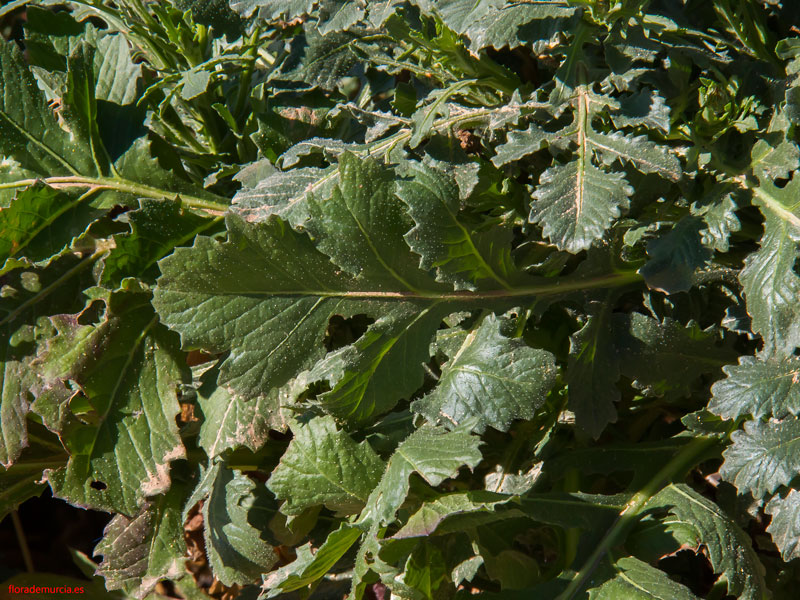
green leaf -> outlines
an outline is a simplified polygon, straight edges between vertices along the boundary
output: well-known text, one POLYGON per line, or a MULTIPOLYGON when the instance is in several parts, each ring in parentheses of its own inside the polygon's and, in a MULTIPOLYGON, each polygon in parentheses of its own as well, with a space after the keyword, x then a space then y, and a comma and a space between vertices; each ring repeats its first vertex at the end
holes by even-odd
POLYGON ((409 398, 423 383, 423 365, 430 360, 429 346, 433 332, 449 310, 435 306, 421 310, 415 306, 401 305, 389 308, 355 343, 330 353, 313 367, 305 378, 309 383, 326 381, 330 390, 319 394, 313 401, 327 413, 351 424, 365 423, 392 409, 400 399, 409 398))
POLYGON ((492 158, 492 162, 495 166, 500 167, 509 163, 520 159, 541 149, 545 143, 553 136, 546 132, 540 127, 534 123, 531 123, 527 130, 522 131, 516 130, 509 131, 505 143, 500 145, 496 149, 496 155, 492 158))
POLYGON ((522 499, 520 509, 531 518, 537 521, 566 528, 577 527, 588 531, 609 526, 618 515, 628 496, 624 494, 613 496, 597 494, 549 492, 528 495, 522 499))
POLYGON ((311 11, 315 3, 315 0, 292 0, 288 1, 282 0, 230 0, 229 4, 232 9, 246 18, 252 16, 254 12, 258 11, 258 17, 267 20, 272 20, 278 17, 282 16, 288 21, 311 11))
POLYGON ((539 184, 533 193, 529 221, 541 225, 544 236, 551 240, 559 249, 575 253, 585 250, 602 237, 605 231, 629 204, 628 198, 634 190, 626 184, 622 173, 608 173, 594 166, 585 153, 578 159, 563 165, 558 165, 548 168, 540 177, 539 184))
POLYGON ((726 378, 715 383, 712 387, 713 397, 708 405, 709 410, 725 419, 733 419, 749 414, 758 419, 769 416, 781 419, 790 414, 796 417, 800 411, 800 359, 793 357, 762 356, 758 357, 742 356, 739 360, 739 364, 723 367, 726 378))
POLYGON ((65 118, 74 125, 73 130, 73 143, 88 147, 97 173, 103 175, 109 174, 109 158, 103 145, 97 120, 97 104, 94 92, 95 88, 94 71, 94 48, 85 42, 77 46, 68 58, 67 86, 63 99, 63 110, 65 118))
POLYGON ((580 428, 596 439, 609 423, 615 421, 617 415, 615 407, 621 396, 616 384, 620 376, 620 369, 615 344, 616 340, 610 302, 605 302, 600 305, 590 307, 590 314, 584 326, 570 337, 570 351, 566 374, 569 396, 569 407, 575 414, 576 422, 580 428))
POLYGON ((641 600, 696 600, 697 598, 688 588, 670 579, 666 573, 632 557, 622 557, 612 564, 604 565, 611 577, 600 585, 589 590, 589 598, 593 600, 615 600, 621 598, 641 600))
POLYGON ((342 78, 350 74, 359 61, 359 55, 354 51, 360 36, 350 32, 333 32, 323 35, 316 29, 306 26, 305 35, 296 37, 293 41, 291 54, 272 78, 306 85, 310 87, 318 87, 324 90, 335 91, 342 78))
POLYGON ((66 468, 48 470, 47 476, 55 495, 79 505, 114 511, 133 517, 146 498, 166 491, 170 487, 169 463, 186 456, 174 418, 180 411, 177 399, 177 387, 188 379, 187 369, 172 334, 160 326, 145 293, 119 292, 108 296, 106 316, 98 325, 79 325, 77 321, 60 323, 60 335, 71 336, 82 329, 75 359, 61 354, 58 347, 43 357, 45 371, 58 372, 55 382, 75 382, 80 388, 80 401, 75 397, 70 400, 70 413, 61 425, 59 434, 71 455, 66 468))
MULTIPOLYGON (((220 243, 198 236, 192 249, 180 249, 160 263, 163 275, 159 280, 154 302, 165 323, 181 332, 184 348, 201 347, 216 353, 231 349, 232 353, 221 365, 219 383, 246 397, 256 397, 283 385, 326 355, 321 343, 330 317, 388 313, 399 321, 385 320, 373 328, 356 349, 344 351, 316 370, 311 379, 327 378, 335 389, 321 400, 337 417, 355 413, 355 419, 366 419, 375 409, 370 403, 370 376, 354 382, 346 372, 353 360, 364 360, 374 368, 377 385, 388 376, 389 361, 413 339, 415 348, 424 340, 425 350, 415 349, 422 361, 439 318, 410 319, 405 332, 399 322, 437 302, 395 302, 420 293, 420 287, 434 292, 444 288, 419 269, 403 238, 409 227, 402 202, 391 193, 391 180, 374 163, 343 154, 340 182, 327 201, 313 200, 313 217, 306 224, 316 243, 328 256, 319 252, 306 235, 297 233, 275 218, 254 227, 231 215, 227 217, 229 241, 220 243), (228 322, 239 322, 242 328, 228 328, 228 322)), ((380 408, 387 411, 393 404, 388 402, 380 408)), ((407 368, 420 370, 412 361, 407 368)))
POLYGON ((25 168, 44 176, 61 175, 98 174, 89 149, 83 144, 76 145, 70 133, 76 131, 77 125, 66 121, 60 124, 56 115, 48 106, 18 48, 14 42, 2 42, 0 46, 0 131, 0 154, 12 156, 25 168))
POLYGON ((394 182, 391 171, 382 168, 374 161, 360 159, 350 153, 344 153, 339 160, 339 183, 333 190, 331 197, 325 200, 314 198, 310 201, 311 219, 306 225, 314 238, 318 249, 332 258, 337 265, 350 274, 369 280, 380 288, 394 289, 398 286, 413 291, 421 287, 437 289, 429 276, 417 268, 417 263, 408 252, 408 246, 404 238, 411 225, 406 216, 406 206, 394 193, 394 182))
POLYGON ((769 181, 781 178, 789 178, 791 174, 800 164, 800 150, 793 142, 782 141, 774 147, 762 138, 754 144, 751 153, 751 164, 756 175, 769 181))
POLYGON ((242 189, 234 196, 232 210, 240 215, 248 222, 264 222, 273 214, 287 221, 294 227, 302 226, 309 218, 308 200, 312 193, 324 197, 329 196, 338 179, 338 169, 331 167, 323 169, 315 167, 305 167, 274 173, 261 180, 255 187, 242 189))
POLYGON ((610 115, 616 128, 645 126, 651 129, 658 129, 665 133, 669 133, 670 127, 670 110, 664 98, 655 91, 644 88, 638 92, 622 98, 618 109, 610 115))
POLYGON ((667 318, 661 323, 654 319, 635 312, 626 317, 619 314, 618 348, 621 372, 632 379, 635 387, 650 395, 673 397, 684 397, 690 394, 694 382, 704 374, 719 374, 722 366, 732 361, 736 354, 729 348, 718 344, 718 336, 714 330, 703 331, 694 322, 685 327, 677 321, 667 318))
POLYGON ((136 101, 139 97, 138 84, 141 77, 142 65, 134 62, 129 43, 122 34, 104 35, 97 40, 94 58, 95 88, 94 94, 97 100, 101 100, 121 105, 128 105, 136 101))
POLYGON ((30 498, 39 496, 47 486, 42 480, 42 475, 45 468, 66 463, 67 457, 63 449, 56 439, 48 440, 47 432, 43 427, 28 423, 28 434, 29 446, 25 448, 20 457, 11 466, 0 471, 0 520, 4 519, 7 514, 16 509, 22 503, 30 498))
POLYGON ((800 491, 791 488, 785 495, 774 495, 765 508, 765 512, 771 515, 772 519, 767 531, 771 534, 773 541, 780 551, 782 559, 787 562, 800 557, 800 491))
POLYGON ((470 49, 476 52, 482 48, 491 47, 498 49, 506 47, 513 48, 523 45, 530 45, 535 53, 542 52, 548 43, 560 32, 571 27, 571 19, 576 13, 575 8, 553 3, 532 4, 524 1, 504 2, 496 2, 492 0, 481 0, 477 2, 462 2, 458 0, 443 1, 433 4, 447 26, 459 33, 464 33, 470 41, 470 49))
POLYGON ((800 279, 794 270, 797 254, 797 245, 800 240, 800 218, 791 209, 800 190, 800 177, 794 177, 784 188, 780 189, 761 179, 761 185, 755 191, 755 197, 764 214, 764 234, 760 242, 760 249, 747 257, 739 278, 742 284, 749 314, 752 318, 752 329, 763 337, 766 351, 772 348, 789 352, 800 345, 800 315, 795 300, 800 294, 800 279))
POLYGON ((644 277, 648 287, 669 294, 688 291, 695 284, 694 275, 698 269, 702 268, 711 257, 711 251, 702 243, 701 232, 704 223, 697 217, 684 217, 669 232, 648 242, 647 249, 649 260, 639 271, 644 277))
POLYGON ((334 31, 344 31, 349 29, 361 20, 365 16, 366 0, 360 0, 355 2, 351 0, 321 0, 319 10, 319 21, 317 27, 320 32, 324 35, 334 31))
POLYGON ((237 584, 243 585, 259 581, 262 573, 268 572, 280 559, 271 544, 260 536, 267 526, 267 521, 263 516, 266 512, 262 508, 267 499, 263 491, 259 493, 259 487, 245 475, 216 464, 210 470, 206 477, 211 479, 208 496, 202 507, 202 512, 205 524, 204 535, 209 562, 216 577, 226 586, 237 584))
POLYGON ((765 423, 759 420, 746 421, 743 430, 732 432, 731 437, 732 443, 723 454, 725 460, 720 469, 723 478, 733 483, 741 493, 750 492, 756 498, 761 498, 766 492, 773 493, 779 486, 787 484, 800 473, 800 419, 789 418, 782 421, 765 423))
POLYGON ((460 201, 458 187, 454 179, 420 163, 407 172, 409 179, 402 181, 399 186, 398 195, 408 206, 409 213, 417 225, 403 236, 413 251, 420 255, 420 268, 428 270, 435 268, 437 281, 452 283, 455 289, 474 289, 476 281, 487 280, 488 285, 509 289, 512 283, 520 279, 511 257, 511 232, 508 228, 499 226, 482 232, 475 232, 459 213, 460 201))
POLYGON ((267 598, 273 598, 283 593, 301 589, 315 582, 325 575, 362 535, 362 531, 347 524, 342 524, 339 528, 328 535, 325 541, 314 553, 311 549, 311 542, 297 549, 297 559, 267 575, 264 579, 263 587, 267 592, 267 598))
POLYGON ((164 322, 180 332, 184 348, 203 348, 215 354, 229 350, 233 353, 221 363, 219 385, 229 385, 244 397, 257 397, 285 384, 302 370, 312 366, 325 354, 321 343, 329 318, 347 308, 346 293, 340 297, 327 295, 329 290, 356 290, 355 282, 348 276, 336 274, 335 266, 322 254, 316 251, 308 237, 295 232, 275 217, 261 226, 249 226, 238 217, 227 215, 228 241, 222 243, 198 235, 192 248, 180 248, 159 263, 162 273, 155 291, 154 304, 164 322), (238 327, 231 329, 229 323, 239 323, 238 327))
POLYGON ((760 599, 769 595, 764 579, 764 568, 752 546, 749 536, 714 503, 684 484, 670 484, 648 502, 644 509, 665 508, 669 509, 671 526, 679 525, 695 532, 695 545, 703 544, 715 573, 721 575, 720 581, 726 581, 728 594, 741 599, 760 599))
POLYGON ((218 203, 220 197, 191 182, 185 177, 163 167, 151 150, 151 144, 146 136, 136 139, 115 163, 114 167, 119 176, 116 180, 102 182, 117 194, 123 194, 127 204, 135 205, 134 201, 140 198, 151 198, 162 200, 181 199, 184 205, 198 207, 196 203, 192 205, 192 201, 208 201, 207 205, 199 207, 208 210, 224 210, 224 205, 218 203))
POLYGON ((419 593, 428 600, 434 600, 441 597, 439 590, 446 582, 448 571, 444 556, 441 550, 432 544, 423 542, 416 547, 409 557, 404 567, 403 583, 419 593))
POLYGON ((439 383, 432 392, 412 404, 412 410, 426 417, 429 422, 458 426, 467 421, 475 422, 471 430, 482 433, 488 426, 506 432, 514 419, 533 419, 536 410, 543 405, 548 392, 555 382, 557 372, 553 355, 545 350, 530 348, 521 338, 508 338, 501 334, 503 322, 490 314, 480 326, 470 332, 459 349, 442 368, 439 383))
POLYGON ((92 256, 81 259, 73 255, 69 255, 52 262, 47 269, 18 270, 5 274, 0 298, 0 376, 2 380, 0 391, 0 464, 7 468, 13 464, 28 443, 26 419, 32 399, 32 391, 41 386, 41 369, 31 365, 42 346, 53 334, 39 318, 52 314, 82 310, 84 304, 81 291, 87 283, 88 274, 96 257, 92 256))
POLYGON ((731 185, 717 185, 703 199, 703 203, 697 203, 692 206, 692 214, 703 217, 706 227, 700 231, 705 245, 719 252, 728 252, 730 245, 729 241, 731 233, 741 230, 741 224, 735 212, 738 207, 736 199, 736 189, 731 185))
POLYGON ((151 281, 155 280, 156 262, 171 251, 175 246, 181 245, 194 238, 199 233, 214 227, 216 221, 209 220, 186 210, 182 210, 179 201, 140 199, 140 209, 125 214, 120 220, 129 223, 131 228, 130 233, 113 236, 115 246, 104 260, 101 284, 117 288, 125 277, 136 277, 151 281))
POLYGON ((424 503, 415 513, 410 516, 405 524, 393 537, 398 539, 427 536, 435 534, 439 525, 448 519, 452 519, 457 515, 479 512, 490 512, 498 506, 511 501, 511 496, 482 491, 469 491, 467 492, 459 492, 443 495, 431 501, 424 503))
MULTIPOLYGON (((628 207, 633 190, 627 183, 623 171, 606 171, 618 161, 630 164, 641 173, 654 173, 674 183, 682 178, 681 164, 666 146, 660 146, 642 136, 626 135, 620 132, 602 133, 594 129, 592 122, 608 106, 615 106, 617 102, 606 96, 598 96, 585 85, 579 85, 567 98, 573 106, 573 123, 558 132, 548 135, 550 146, 565 149, 567 140, 574 141, 577 146, 572 160, 565 164, 557 164, 547 169, 539 178, 539 184, 533 191, 529 221, 542 226, 544 236, 554 242, 560 249, 575 253, 588 248, 600 239, 613 221, 628 207), (601 159, 602 169, 595 164, 595 153, 601 159)), ((573 58, 569 58, 560 69, 571 71, 560 76, 559 82, 574 80, 577 64, 573 58)), ((583 38, 589 36, 587 28, 577 34, 581 39, 575 41, 573 49, 579 49, 583 38)), ((553 93, 557 96, 568 91, 557 86, 553 93)))
POLYGON ((84 233, 88 227, 102 213, 89 202, 90 194, 71 196, 39 183, 18 193, 10 206, 0 211, 0 260, 4 263, 0 270, 0 274, 23 265, 39 264, 43 266, 67 249, 73 240, 84 233))
POLYGON ((360 521, 365 524, 376 525, 392 523, 395 519, 395 514, 405 499, 409 489, 409 476, 416 471, 430 486, 436 486, 446 479, 455 477, 461 467, 466 466, 472 469, 479 463, 482 457, 479 447, 482 443, 480 438, 472 435, 463 427, 450 432, 438 427, 423 426, 415 431, 399 445, 390 459, 383 477, 370 495, 360 521))
POLYGON ((385 465, 366 441, 357 443, 346 433, 337 429, 335 422, 331 417, 313 417, 306 422, 292 427, 294 436, 279 464, 270 477, 268 486, 279 499, 287 499, 281 511, 289 516, 299 514, 306 508, 322 504, 328 508, 343 514, 357 513, 363 508, 371 491, 379 481, 385 465))
POLYGON ((97 573, 103 576, 108 590, 123 590, 126 594, 138 599, 145 599, 162 579, 177 579, 187 575, 184 564, 187 560, 181 512, 186 490, 183 486, 175 485, 164 495, 160 495, 144 503, 137 514, 131 517, 118 514, 109 522, 104 531, 103 538, 95 548, 94 553, 103 557, 97 573))
POLYGON ((245 446, 256 453, 267 442, 270 430, 281 431, 286 430, 290 418, 284 405, 291 399, 291 393, 284 389, 275 389, 267 395, 247 400, 232 394, 224 387, 215 384, 216 371, 208 371, 215 377, 206 377, 204 383, 197 390, 198 395, 197 400, 201 408, 204 420, 200 428, 199 444, 212 459, 230 450, 245 446))
POLYGON ((629 163, 642 173, 655 173, 668 180, 674 182, 680 181, 682 175, 681 164, 675 156, 669 152, 667 147, 658 145, 643 136, 625 135, 619 131, 608 134, 599 133, 590 127, 587 131, 587 141, 602 155, 604 163, 611 164, 615 159, 629 163))

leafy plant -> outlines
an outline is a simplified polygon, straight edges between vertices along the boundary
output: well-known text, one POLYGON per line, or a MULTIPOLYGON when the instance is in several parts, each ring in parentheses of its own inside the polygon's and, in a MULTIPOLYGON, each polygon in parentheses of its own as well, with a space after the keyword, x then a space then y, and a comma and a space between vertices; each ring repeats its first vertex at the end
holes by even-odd
POLYGON ((800 279, 795 266, 800 238, 800 48, 798 7, 781 1, 552 0, 217 1, 15 1, 0 8, 8 24, 24 14, 21 35, 0 44, 0 227, 3 385, 0 409, 0 515, 50 487, 56 498, 114 515, 86 568, 105 578, 103 597, 205 597, 197 564, 210 567, 216 597, 467 598, 793 598, 800 549, 800 279))

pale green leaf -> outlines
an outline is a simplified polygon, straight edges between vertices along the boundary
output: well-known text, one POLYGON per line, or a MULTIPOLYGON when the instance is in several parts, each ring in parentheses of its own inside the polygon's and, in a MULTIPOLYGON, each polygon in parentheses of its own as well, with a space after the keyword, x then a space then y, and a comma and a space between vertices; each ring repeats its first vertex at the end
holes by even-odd
POLYGON ((309 218, 308 200, 311 193, 327 198, 338 180, 338 169, 331 167, 323 169, 315 167, 303 167, 269 175, 252 188, 245 187, 234 196, 232 210, 240 215, 249 222, 264 222, 273 214, 287 221, 295 227, 302 226, 309 218))
POLYGON ((751 165, 756 175, 761 178, 772 181, 782 178, 788 178, 792 172, 800 165, 800 150, 794 142, 782 141, 773 147, 764 138, 754 143, 751 153, 751 165))
POLYGON ((443 495, 431 501, 424 503, 415 513, 410 516, 405 524, 393 537, 397 539, 412 537, 428 536, 434 534, 441 523, 446 519, 461 514, 478 512, 491 511, 497 506, 510 502, 512 497, 507 495, 481 491, 469 491, 467 492, 459 492, 443 495))
POLYGON ((641 126, 660 130, 666 134, 670 129, 670 110, 666 103, 664 98, 655 91, 644 88, 636 93, 621 99, 619 108, 610 115, 616 128, 641 126))
POLYGON ((141 77, 142 65, 134 62, 130 46, 124 35, 104 35, 97 39, 96 46, 97 50, 94 56, 95 88, 95 96, 98 100, 102 100, 121 105, 129 105, 138 99, 138 84, 141 77))
POLYGON ((267 20, 272 20, 278 17, 283 17, 288 21, 311 11, 316 1, 314 0, 229 0, 230 7, 244 17, 250 17, 257 11, 260 18, 267 20))
MULTIPOLYGON (((447 15, 446 24, 460 33, 465 33, 470 41, 470 50, 477 51, 486 47, 493 47, 499 49, 506 47, 513 48, 523 45, 531 47, 534 52, 542 52, 556 35, 572 26, 572 20, 577 10, 563 2, 533 3, 524 1, 500 2, 493 0, 481 0, 477 3, 455 0, 448 3, 452 7, 447 15)), ((442 11, 436 2, 437 10, 442 11)))
POLYGON ((496 155, 491 159, 493 164, 498 167, 520 159, 541 149, 551 136, 537 125, 533 123, 525 130, 511 130, 507 135, 506 142, 500 145, 496 149, 496 155))
POLYGON ((297 36, 292 42, 292 50, 290 55, 277 72, 273 74, 272 79, 296 83, 310 87, 318 87, 324 90, 334 91, 343 77, 352 73, 360 59, 355 49, 360 36, 350 32, 336 31, 323 35, 316 29, 307 25, 303 36, 297 36))
POLYGON ((319 21, 317 27, 320 32, 324 35, 330 32, 341 31, 347 30, 364 18, 366 10, 367 4, 366 0, 321 0, 319 3, 319 21))
POLYGON ((719 252, 728 252, 730 243, 730 234, 741 230, 741 224, 735 212, 738 207, 735 192, 735 188, 731 185, 717 185, 709 193, 704 196, 702 201, 692 205, 692 214, 703 218, 706 227, 701 230, 702 241, 707 246, 719 252))
POLYGON ((609 164, 615 160, 619 160, 632 164, 635 168, 643 173, 655 173, 668 180, 674 182, 680 181, 682 174, 682 169, 679 160, 668 151, 667 147, 659 145, 651 141, 645 136, 637 136, 625 135, 619 132, 602 134, 589 127, 587 134, 587 140, 602 156, 605 163, 609 164))

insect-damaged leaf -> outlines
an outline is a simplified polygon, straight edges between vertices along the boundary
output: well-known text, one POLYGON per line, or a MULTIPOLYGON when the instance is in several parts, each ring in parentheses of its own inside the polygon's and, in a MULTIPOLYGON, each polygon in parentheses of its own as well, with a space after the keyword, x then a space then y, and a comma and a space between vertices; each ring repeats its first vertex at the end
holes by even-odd
POLYGON ((186 550, 183 534, 182 504, 185 499, 186 489, 181 485, 174 485, 167 493, 146 501, 133 517, 117 514, 106 527, 101 541, 95 548, 95 554, 104 557, 97 572, 104 577, 107 590, 121 590, 137 599, 142 599, 148 596, 162 579, 177 579, 188 575, 184 567, 186 550))
MULTIPOLYGON (((59 409, 64 416, 55 426, 70 455, 67 467, 48 471, 47 478, 56 495, 79 505, 113 511, 133 517, 146 498, 166 491, 170 485, 170 462, 185 457, 185 450, 178 433, 175 417, 180 411, 177 399, 178 386, 187 379, 188 373, 179 353, 174 335, 158 323, 146 293, 124 291, 109 295, 104 299, 107 309, 102 321, 96 325, 81 325, 75 320, 63 320, 57 324, 60 336, 78 340, 78 352, 71 356, 62 354, 57 337, 50 352, 43 355, 41 368, 48 374, 49 385, 76 383, 80 392, 69 400, 68 410, 59 409)), ((54 407, 47 405, 58 400, 43 398, 39 410, 53 412, 54 407)))

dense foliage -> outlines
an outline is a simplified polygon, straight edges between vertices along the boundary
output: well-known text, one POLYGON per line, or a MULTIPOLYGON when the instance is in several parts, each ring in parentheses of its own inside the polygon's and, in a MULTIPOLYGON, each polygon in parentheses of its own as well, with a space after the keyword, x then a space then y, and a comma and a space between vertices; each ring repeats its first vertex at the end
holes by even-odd
POLYGON ((211 569, 216 597, 276 598, 468 598, 793 598, 800 573, 800 281, 796 266, 800 234, 800 5, 788 0, 216 0, 15 1, 0 8, 9 41, 0 41, 0 325, 3 360, 0 414, 0 517, 49 486, 59 499, 114 515, 97 549, 96 598, 204 597, 197 569, 211 569))

